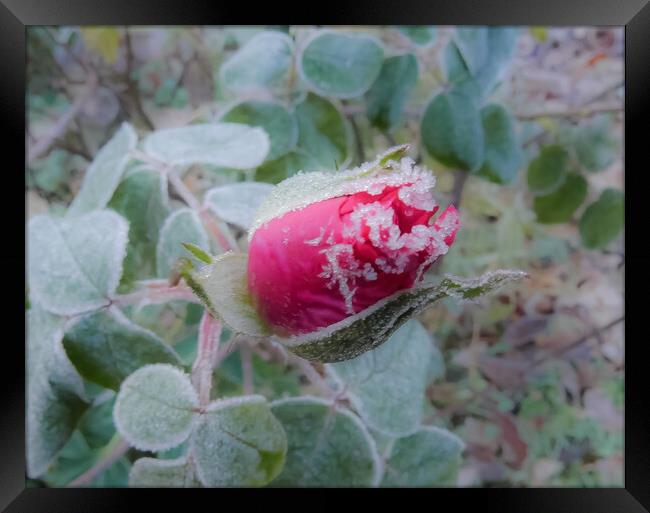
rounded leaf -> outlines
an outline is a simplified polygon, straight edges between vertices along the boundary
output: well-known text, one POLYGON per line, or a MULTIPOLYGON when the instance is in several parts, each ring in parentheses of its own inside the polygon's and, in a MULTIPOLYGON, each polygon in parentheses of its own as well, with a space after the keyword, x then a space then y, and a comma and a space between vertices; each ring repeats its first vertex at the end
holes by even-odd
POLYGON ((298 134, 298 127, 294 116, 281 105, 276 103, 251 100, 242 102, 232 107, 221 117, 221 121, 243 124, 262 128, 270 138, 270 150, 267 156, 268 160, 276 159, 294 148, 297 142, 298 134))
POLYGON ((179 166, 187 166, 195 164, 210 164, 216 166, 237 169, 248 169, 256 167, 264 161, 268 154, 270 147, 269 137, 263 129, 236 123, 217 123, 213 124, 199 124, 159 130, 152 133, 143 141, 143 150, 152 157, 168 165, 179 166))
POLYGON ((177 368, 166 364, 155 364, 142 367, 123 381, 115 403, 114 416, 115 424, 119 432, 129 444, 141 450, 158 451, 167 449, 177 446, 189 436, 198 405, 198 398, 188 376, 177 368))
POLYGON ((584 201, 587 195, 587 181, 579 173, 571 172, 567 174, 562 185, 549 194, 542 196, 538 196, 534 199, 533 206, 534 210, 537 215, 537 221, 541 223, 548 224, 560 223, 569 221, 572 217, 574 213, 584 201))
POLYGON ((124 218, 111 210, 103 210, 63 219, 42 215, 31 218, 28 227, 28 274, 30 293, 46 310, 63 315, 73 315, 107 305, 110 297, 118 286, 122 272, 122 262, 126 252, 128 225, 124 218))
POLYGON ((145 457, 137 460, 132 467, 129 476, 129 486, 136 488, 196 488, 202 486, 195 476, 193 466, 189 460, 185 457, 169 460, 165 460, 145 457))
POLYGON ((601 171, 611 165, 614 161, 619 152, 619 147, 617 139, 613 136, 610 118, 603 116, 597 116, 582 126, 577 129, 574 144, 577 156, 580 162, 588 171, 595 172, 601 171))
POLYGON ((528 168, 527 177, 528 187, 533 193, 540 194, 546 194, 553 191, 561 184, 565 177, 569 158, 568 152, 561 146, 557 145, 550 145, 544 147, 536 158, 531 161, 528 168))
POLYGON ((446 166, 462 170, 471 171, 477 170, 483 162, 484 156, 484 136, 482 120, 473 97, 457 91, 442 93, 433 98, 425 110, 421 126, 421 133, 423 144, 431 156, 446 166))
POLYGON ((264 182, 276 184, 294 175, 300 171, 307 172, 316 171, 321 167, 317 160, 304 150, 297 148, 296 149, 275 160, 265 162, 262 166, 258 167, 256 171, 255 178, 258 182, 264 182))
POLYGON ((209 240, 198 214, 190 208, 180 208, 168 216, 161 229, 156 249, 156 259, 157 275, 162 278, 167 278, 170 274, 179 258, 187 256, 187 252, 182 245, 182 243, 194 244, 205 251, 209 252, 209 240))
POLYGON ((584 246, 591 249, 598 249, 604 247, 617 237, 622 230, 624 225, 624 195, 622 191, 610 188, 602 192, 598 200, 587 207, 580 220, 579 228, 582 240, 584 246))
POLYGON ((323 400, 312 397, 298 397, 272 402, 272 411, 283 425, 289 443, 284 468, 272 484, 276 486, 291 487, 359 487, 376 485, 379 477, 379 458, 374 441, 364 426, 356 416, 347 410, 338 408, 323 400))
POLYGON ((522 154, 512 117, 501 105, 492 104, 484 107, 480 111, 483 129, 485 136, 485 152, 484 161, 477 175, 499 184, 506 184, 511 183, 517 173, 522 162, 522 154))
POLYGON ((320 31, 306 45, 300 58, 300 69, 303 76, 313 89, 320 94, 341 98, 349 98, 361 95, 366 92, 377 78, 381 69, 383 57, 383 50, 374 39, 365 35, 325 31, 320 31))
POLYGON ((205 486, 214 487, 237 486, 263 486, 273 480, 281 470, 284 463, 287 446, 287 438, 281 424, 271 412, 268 402, 261 396, 246 396, 212 402, 199 417, 191 439, 191 448, 196 467, 197 476, 205 486))
POLYGON ((283 86, 292 63, 294 47, 292 39, 279 31, 265 31, 256 35, 226 61, 220 69, 220 75, 222 83, 228 90, 239 93, 255 91, 263 89, 277 89, 283 86))
POLYGON ((349 163, 351 157, 352 133, 348 122, 338 108, 328 100, 313 94, 309 93, 303 102, 297 105, 295 112, 299 127, 299 133, 298 146, 306 151, 318 161, 322 169, 329 170, 335 170, 343 168, 349 163))
POLYGON ((265 183, 251 182, 239 182, 213 188, 208 191, 205 196, 205 205, 212 210, 218 218, 229 223, 234 224, 244 229, 248 229, 251 225, 255 217, 256 212, 259 206, 273 189, 273 186, 265 183))

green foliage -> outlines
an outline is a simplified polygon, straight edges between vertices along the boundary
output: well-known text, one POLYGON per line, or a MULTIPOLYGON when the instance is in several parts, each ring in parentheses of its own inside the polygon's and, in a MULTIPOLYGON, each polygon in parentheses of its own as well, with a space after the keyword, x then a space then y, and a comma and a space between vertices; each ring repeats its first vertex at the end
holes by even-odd
POLYGON ((410 53, 385 59, 379 76, 366 95, 367 107, 367 115, 372 124, 381 130, 389 130, 401 124, 403 109, 408 98, 417 81, 418 75, 418 67, 416 57, 410 53))
POLYGON ((161 229, 156 249, 156 255, 157 275, 162 278, 168 278, 178 259, 187 256, 187 251, 183 248, 182 243, 191 243, 206 251, 210 252, 208 236, 198 215, 195 211, 188 208, 180 208, 167 217, 161 229))
POLYGON ((300 57, 300 70, 303 76, 313 90, 320 94, 341 98, 347 98, 359 96, 369 89, 380 73, 383 57, 383 50, 372 38, 362 35, 350 34, 339 32, 322 31, 317 33, 306 45, 300 57))
POLYGON ((540 194, 544 194, 552 192, 562 183, 566 176, 569 159, 569 154, 562 146, 556 145, 550 145, 542 148, 540 154, 530 162, 527 175, 528 186, 533 193, 540 194))
POLYGON ((66 353, 81 376, 104 387, 117 390, 124 379, 144 365, 156 363, 166 363, 180 365, 180 360, 176 353, 153 333, 131 322, 117 309, 97 311, 80 319, 66 332, 63 343, 66 353))
POLYGON ((276 184, 292 176, 300 171, 307 172, 317 171, 320 167, 319 161, 304 150, 298 148, 275 160, 266 162, 261 166, 257 168, 255 177, 257 181, 276 184))
POLYGON ((507 184, 513 181, 519 169, 523 159, 515 129, 514 121, 510 115, 501 105, 491 104, 482 108, 480 112, 485 140, 484 160, 481 168, 477 171, 477 175, 499 184, 507 184))
POLYGON ((610 188, 603 191, 598 200, 588 206, 581 217, 579 226, 581 238, 585 247, 592 249, 596 249, 603 248, 613 240, 622 230, 624 225, 624 194, 620 191, 610 188))
POLYGON ((458 91, 442 92, 433 98, 425 110, 422 120, 421 132, 423 143, 429 153, 437 160, 446 166, 467 171, 476 171, 481 165, 484 158, 484 135, 481 116, 473 96, 458 91))
POLYGON ((576 129, 574 144, 575 151, 580 162, 588 171, 593 172, 601 171, 613 163, 619 151, 619 145, 617 140, 612 134, 612 130, 610 119, 605 116, 597 116, 580 127, 576 129))
POLYGON ((399 31, 408 37, 411 41, 420 46, 429 44, 436 37, 436 27, 411 25, 412 26, 403 26, 397 27, 399 31))
POLYGON ((563 183, 551 193, 541 196, 534 197, 533 207, 537 216, 538 222, 547 224, 560 223, 569 221, 575 212, 586 198, 588 185, 586 180, 577 172, 568 172, 563 183))
POLYGON ((418 321, 410 320, 400 328, 382 345, 351 360, 330 365, 329 367, 342 382, 355 408, 366 424, 375 430, 394 436, 402 436, 410 434, 418 428, 421 421, 424 390, 427 380, 427 372, 432 356, 432 341, 426 330, 418 321))
POLYGON ((347 410, 336 407, 320 399, 309 397, 299 397, 278 401, 272 404, 272 411, 281 423, 287 435, 288 445, 284 469, 271 485, 282 487, 360 487, 376 485, 379 477, 379 461, 374 441, 358 418, 347 410))
POLYGON ((129 486, 133 487, 154 488, 192 488, 203 487, 196 477, 188 459, 184 457, 178 459, 164 460, 145 457, 137 460, 134 464, 129 475, 129 486))
POLYGON ((254 220, 255 214, 259 206, 274 187, 264 183, 248 182, 239 182, 221 186, 208 190, 205 195, 205 203, 215 214, 220 219, 244 229, 248 229, 254 220))

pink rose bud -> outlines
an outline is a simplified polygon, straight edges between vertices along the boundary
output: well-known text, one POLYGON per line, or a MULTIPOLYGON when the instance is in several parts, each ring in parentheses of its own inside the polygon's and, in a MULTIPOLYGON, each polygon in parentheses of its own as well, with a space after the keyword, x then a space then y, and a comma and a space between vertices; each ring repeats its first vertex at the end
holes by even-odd
POLYGON ((248 284, 254 304, 261 317, 277 335, 286 336, 309 333, 342 320, 365 309, 400 290, 411 288, 422 279, 425 272, 453 243, 460 224, 457 210, 451 204, 434 220, 435 215, 439 208, 430 192, 436 181, 430 172, 416 167, 411 159, 404 158, 389 172, 384 169, 370 175, 360 174, 351 188, 359 191, 311 203, 269 220, 257 228, 250 241, 248 263, 248 284))

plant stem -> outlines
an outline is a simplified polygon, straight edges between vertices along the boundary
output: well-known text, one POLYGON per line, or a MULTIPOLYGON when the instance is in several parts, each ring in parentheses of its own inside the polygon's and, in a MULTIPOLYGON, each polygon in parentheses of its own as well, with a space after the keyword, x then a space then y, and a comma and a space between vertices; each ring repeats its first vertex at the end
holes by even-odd
POLYGON ((197 198, 193 194, 185 184, 182 180, 179 175, 172 171, 167 174, 169 181, 174 187, 176 191, 186 204, 191 208, 197 212, 201 210, 201 205, 197 198))
POLYGON ((206 309, 200 322, 197 354, 192 371, 192 381, 198 392, 199 398, 199 404, 201 408, 205 407, 210 401, 210 392, 212 384, 212 376, 217 357, 222 326, 220 321, 214 319, 206 309))
POLYGON ((108 452, 104 455, 88 470, 66 485, 66 487, 78 487, 88 485, 105 470, 107 469, 129 450, 129 446, 127 442, 118 435, 117 434, 106 449, 108 452))
POLYGON ((198 299, 188 287, 181 285, 171 287, 166 280, 147 282, 144 288, 128 294, 121 295, 117 295, 111 298, 111 303, 120 306, 142 303, 149 304, 158 304, 176 300, 181 300, 199 303, 198 299))
POLYGON ((246 343, 240 344, 240 352, 242 369, 243 383, 243 390, 246 395, 254 394, 253 370, 252 365, 252 356, 250 346, 246 343))

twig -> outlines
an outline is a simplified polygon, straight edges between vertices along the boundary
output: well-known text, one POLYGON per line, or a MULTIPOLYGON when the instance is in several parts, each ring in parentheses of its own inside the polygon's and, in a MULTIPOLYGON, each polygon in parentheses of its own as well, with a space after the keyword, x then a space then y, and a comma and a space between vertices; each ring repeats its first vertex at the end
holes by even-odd
POLYGON ((201 210, 201 205, 200 203, 178 175, 174 171, 168 173, 168 177, 169 181, 173 186, 179 195, 188 206, 197 212, 201 210))
POLYGON ((452 192, 452 196, 451 203, 457 207, 459 207, 462 199, 462 193, 468 177, 469 173, 465 171, 457 170, 454 176, 454 182, 452 192))
POLYGON ((200 322, 197 354, 192 371, 192 381, 198 392, 199 398, 199 404, 203 409, 209 402, 213 371, 219 346, 219 340, 222 328, 221 322, 213 318, 206 309, 200 322))
POLYGON ((347 117, 351 127, 354 134, 359 162, 365 162, 365 153, 362 140, 360 131, 355 119, 352 115, 347 116, 347 117))
POLYGON ((201 219, 211 235, 212 235, 218 244, 225 250, 236 250, 238 246, 234 242, 234 237, 232 241, 223 233, 220 227, 213 218, 209 209, 204 208, 200 210, 199 214, 201 219))
POLYGON ((164 287, 148 285, 144 288, 128 294, 118 295, 111 298, 111 304, 119 306, 142 303, 149 304, 158 304, 176 300, 181 300, 195 303, 199 303, 199 301, 193 292, 188 287, 180 285, 171 287, 166 280, 164 280, 165 285, 164 287))
POLYGON ((88 470, 78 477, 66 485, 66 487, 78 487, 90 484, 95 478, 108 468, 126 453, 129 449, 129 444, 118 436, 114 441, 115 445, 112 450, 105 455, 88 470))
POLYGON ((75 100, 68 110, 57 121, 52 128, 49 134, 29 148, 28 155, 28 164, 33 164, 31 163, 43 154, 53 145, 56 140, 64 134, 68 126, 76 117, 81 111, 86 102, 92 95, 95 91, 98 85, 98 80, 96 74, 91 74, 89 78, 87 87, 75 100))
POLYGON ((339 394, 329 386, 324 378, 317 371, 309 361, 290 353, 289 352, 288 357, 289 362, 298 368, 316 388, 329 398, 338 397, 339 394))
POLYGON ((133 59, 133 54, 129 29, 125 27, 126 59, 127 63, 126 76, 128 91, 134 102, 136 111, 143 121, 149 130, 154 130, 155 128, 152 122, 144 110, 141 102, 138 88, 136 82, 132 79, 133 59))
POLYGON ((520 120, 532 120, 545 117, 589 117, 599 113, 617 113, 623 111, 623 106, 621 102, 617 102, 615 103, 608 103, 589 108, 584 107, 572 110, 567 110, 545 111, 526 113, 519 113, 515 116, 520 120))

